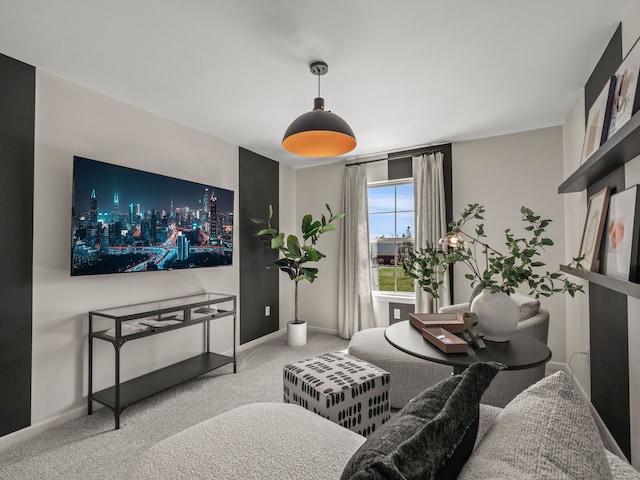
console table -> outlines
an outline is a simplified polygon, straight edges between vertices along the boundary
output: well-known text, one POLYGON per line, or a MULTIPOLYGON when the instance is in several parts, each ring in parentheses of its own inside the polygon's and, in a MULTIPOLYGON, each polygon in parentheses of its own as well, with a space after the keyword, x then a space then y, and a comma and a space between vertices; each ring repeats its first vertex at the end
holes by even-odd
POLYGON ((113 410, 116 430, 120 428, 120 415, 127 406, 227 364, 233 363, 233 370, 236 374, 236 296, 216 293, 203 293, 187 296, 93 311, 89 312, 88 389, 88 415, 92 414, 93 400, 113 410), (124 382, 120 383, 120 350, 125 343, 142 338, 167 332, 204 323, 205 350, 202 354, 124 382), (111 343, 115 350, 115 386, 93 393, 93 340, 99 340, 111 343), (229 356, 216 353, 210 351, 210 321, 229 316, 233 317, 233 355, 229 356), (102 325, 109 325, 108 329, 101 328, 94 332, 94 326, 99 320, 102 325))
POLYGON ((536 338, 526 334, 515 332, 508 342, 493 342, 485 340, 486 348, 481 350, 470 345, 467 353, 445 353, 424 339, 421 333, 406 320, 387 327, 385 331, 385 337, 390 344, 408 354, 431 361, 452 366, 455 374, 460 373, 473 363, 494 361, 503 364, 509 370, 515 370, 531 368, 547 363, 551 358, 551 351, 545 344, 536 338))

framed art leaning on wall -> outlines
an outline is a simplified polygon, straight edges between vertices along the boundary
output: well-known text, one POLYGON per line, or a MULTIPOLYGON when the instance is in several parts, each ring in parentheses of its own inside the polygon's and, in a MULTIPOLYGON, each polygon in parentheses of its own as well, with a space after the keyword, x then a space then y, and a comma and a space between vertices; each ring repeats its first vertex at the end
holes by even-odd
POLYGON ((614 277, 635 282, 639 280, 637 264, 640 227, 640 210, 638 185, 632 187, 610 197, 605 234, 605 242, 606 246, 603 261, 602 273, 614 277))
POLYGON ((607 187, 601 190, 589 198, 588 208, 580 247, 579 256, 584 256, 585 268, 591 271, 599 271, 598 257, 608 208, 611 188, 607 187))
POLYGON ((638 76, 640 73, 640 47, 637 40, 636 42, 617 70, 615 76, 615 86, 609 121, 609 130, 607 138, 609 138, 625 124, 640 107, 640 99, 637 93, 638 87, 638 76))
POLYGON ((616 80, 613 75, 607 82, 603 89, 589 110, 583 145, 581 164, 583 163, 606 141, 609 130, 609 122, 616 80))

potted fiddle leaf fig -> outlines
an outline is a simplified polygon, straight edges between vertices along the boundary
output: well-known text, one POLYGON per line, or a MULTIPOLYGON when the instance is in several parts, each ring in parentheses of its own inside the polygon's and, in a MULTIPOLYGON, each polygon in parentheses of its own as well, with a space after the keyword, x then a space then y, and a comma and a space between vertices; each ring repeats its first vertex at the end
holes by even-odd
POLYGON ((288 334, 288 345, 299 346, 306 344, 306 322, 298 318, 298 286, 300 281, 306 281, 313 283, 318 274, 318 268, 314 265, 326 256, 315 247, 320 236, 327 232, 337 230, 336 222, 344 217, 345 213, 333 214, 328 204, 325 204, 329 216, 322 215, 320 219, 314 219, 311 214, 304 215, 301 222, 302 242, 297 235, 280 232, 271 226, 273 211, 272 205, 269 205, 267 220, 251 218, 252 222, 265 227, 259 230, 256 234, 266 248, 279 251, 283 256, 273 263, 295 283, 295 317, 293 321, 288 322, 287 328, 288 334))

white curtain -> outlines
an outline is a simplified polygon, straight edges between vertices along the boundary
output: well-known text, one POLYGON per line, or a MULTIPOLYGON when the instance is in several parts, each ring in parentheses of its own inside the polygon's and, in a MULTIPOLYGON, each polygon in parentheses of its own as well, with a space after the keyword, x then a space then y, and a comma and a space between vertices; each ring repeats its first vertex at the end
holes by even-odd
MULTIPOLYGON (((444 155, 440 152, 412 157, 414 189, 415 217, 415 249, 429 245, 438 247, 439 240, 447 231, 445 194, 444 185, 443 162, 444 155)), ((441 298, 436 298, 425 292, 416 284, 416 302, 415 311, 422 313, 437 312, 440 307, 450 305, 451 303, 449 284, 449 273, 445 272, 443 286, 438 293, 441 298)))
POLYGON ((339 297, 338 326, 340 338, 350 339, 354 333, 374 326, 373 304, 371 290, 370 250, 368 220, 367 180, 365 167, 361 165, 345 167, 343 203, 343 210, 346 214, 340 228, 339 297))

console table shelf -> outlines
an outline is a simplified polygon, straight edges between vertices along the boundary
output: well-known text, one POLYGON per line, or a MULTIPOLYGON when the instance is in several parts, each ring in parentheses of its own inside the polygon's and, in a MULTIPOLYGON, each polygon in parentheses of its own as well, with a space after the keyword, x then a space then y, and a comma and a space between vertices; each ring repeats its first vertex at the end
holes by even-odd
POLYGON ((125 407, 225 365, 233 363, 234 374, 237 370, 236 361, 236 296, 216 293, 202 293, 194 295, 89 312, 88 414, 91 414, 94 401, 106 406, 113 411, 116 429, 120 428, 120 416, 125 407), (204 353, 124 382, 120 382, 120 350, 127 343, 138 339, 169 332, 196 325, 204 325, 204 353), (93 393, 93 340, 105 341, 112 344, 115 351, 114 386, 93 393), (210 322, 225 317, 232 317, 233 325, 233 356, 210 352, 210 322), (103 327, 93 330, 96 322, 102 323, 103 327))
MULTIPOLYGON (((208 352, 141 376, 120 384, 120 391, 119 408, 123 409, 132 404, 145 399, 163 391, 216 369, 227 364, 234 362, 235 358, 208 352)), ((114 386, 93 394, 93 400, 98 402, 112 409, 118 408, 116 400, 116 387, 114 386)))
POLYGON ((636 114, 626 123, 610 138, 602 145, 577 169, 558 187, 558 193, 580 192, 589 186, 625 164, 640 155, 640 115, 636 114))
POLYGON ((566 273, 586 280, 614 291, 620 293, 637 298, 640 298, 640 284, 635 283, 612 277, 599 273, 571 267, 564 265, 560 265, 560 270, 566 273))

